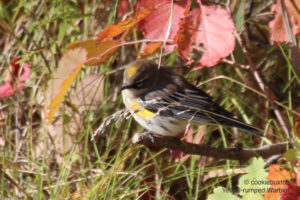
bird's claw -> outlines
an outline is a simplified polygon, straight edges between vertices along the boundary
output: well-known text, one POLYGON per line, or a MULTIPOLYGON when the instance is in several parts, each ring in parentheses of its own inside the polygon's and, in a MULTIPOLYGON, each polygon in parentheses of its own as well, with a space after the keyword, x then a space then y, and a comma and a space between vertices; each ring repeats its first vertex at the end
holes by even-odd
POLYGON ((238 152, 242 151, 243 147, 241 143, 237 142, 234 146, 230 148, 230 151, 238 152))
POLYGON ((154 143, 154 137, 152 133, 148 131, 140 133, 140 135, 144 135, 149 138, 150 138, 150 139, 153 145, 154 143))

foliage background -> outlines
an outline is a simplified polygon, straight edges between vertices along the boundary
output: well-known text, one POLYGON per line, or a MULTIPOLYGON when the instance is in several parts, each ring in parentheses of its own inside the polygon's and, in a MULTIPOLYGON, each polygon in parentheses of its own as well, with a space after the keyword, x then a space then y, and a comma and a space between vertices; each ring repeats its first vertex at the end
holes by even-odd
MULTIPOLYGON (((186 160, 174 161, 169 150, 165 149, 155 151, 146 147, 132 144, 133 133, 144 131, 130 118, 117 120, 118 116, 113 114, 124 108, 119 90, 122 76, 121 66, 136 59, 140 48, 140 44, 124 46, 103 65, 95 67, 87 67, 83 69, 73 85, 51 127, 46 126, 43 120, 45 114, 44 109, 49 83, 68 44, 90 38, 109 25, 119 22, 124 16, 120 7, 123 1, 70 0, 58 1, 32 1, 2 0, 0 4, 0 47, 2 51, 0 58, 0 80, 4 80, 13 57, 21 56, 21 63, 28 62, 31 67, 31 73, 22 90, 10 97, 1 99, 1 133, 0 137, 1 173, 1 186, 0 197, 10 199, 82 199, 127 199, 148 198, 151 194, 160 199, 202 199, 211 194, 216 186, 237 188, 238 179, 246 164, 235 161, 220 160, 192 155, 186 160), (107 122, 104 131, 91 140, 95 131, 103 122, 107 122), (85 99, 89 95, 78 95, 78 90, 96 95, 85 99), (237 170, 231 174, 227 170, 237 170), (111 120, 106 119, 112 115, 111 120)), ((194 128, 194 134, 205 134, 201 142, 217 146, 234 146, 238 140, 244 147, 258 147, 264 144, 275 143, 288 140, 274 114, 274 109, 264 94, 259 93, 260 89, 238 43, 233 53, 227 60, 232 62, 223 62, 214 67, 191 71, 186 74, 187 79, 208 92, 224 107, 245 121, 265 131, 266 138, 260 139, 248 134, 237 134, 237 130, 225 129, 218 127, 204 127, 199 131, 194 128)), ((279 48, 271 44, 268 23, 272 18, 270 11, 273 1, 255 2, 250 17, 247 9, 253 1, 230 2, 235 24, 261 77, 273 96, 271 97, 280 103, 279 111, 291 134, 295 134, 294 123, 299 118, 300 88, 285 58, 290 54, 289 47, 283 43, 279 48)), ((162 61, 163 65, 179 65, 184 62, 178 58, 176 52, 165 54, 162 61)), ((135 41, 144 37, 135 28, 127 40, 135 41)), ((277 162, 294 171, 294 167, 283 159, 277 162)), ((129 12, 134 12, 136 1, 129 1, 129 12)), ((193 57, 199 60, 199 54, 194 53, 193 57)), ((158 56, 154 55, 151 59, 158 60, 158 56)))

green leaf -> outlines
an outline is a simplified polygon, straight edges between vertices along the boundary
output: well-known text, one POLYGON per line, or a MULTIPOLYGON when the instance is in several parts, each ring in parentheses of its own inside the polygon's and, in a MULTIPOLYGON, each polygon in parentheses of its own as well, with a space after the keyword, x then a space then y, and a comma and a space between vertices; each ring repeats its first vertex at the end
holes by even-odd
POLYGON ((295 137, 295 145, 297 149, 300 149, 300 139, 297 137, 295 137))
POLYGON ((221 200, 219 199, 226 200, 240 200, 240 198, 234 195, 227 189, 223 187, 218 187, 214 189, 214 193, 209 195, 207 199, 208 200, 221 200))
POLYGON ((245 21, 244 17, 245 13, 245 0, 241 0, 240 2, 239 0, 239 3, 237 11, 234 17, 235 18, 236 26, 238 30, 238 32, 240 32, 244 30, 244 25, 245 21))
POLYGON ((294 162, 300 160, 300 154, 299 150, 295 149, 291 149, 287 150, 284 154, 284 156, 288 162, 289 161, 294 162))
POLYGON ((250 160, 250 165, 246 168, 248 172, 248 174, 246 174, 240 177, 239 182, 240 195, 243 196, 243 199, 263 199, 262 193, 263 195, 269 186, 267 179, 268 174, 264 169, 264 160, 261 158, 254 158, 250 160))
POLYGON ((62 21, 59 25, 58 41, 58 42, 60 46, 62 42, 66 33, 66 29, 70 26, 64 21, 62 21))

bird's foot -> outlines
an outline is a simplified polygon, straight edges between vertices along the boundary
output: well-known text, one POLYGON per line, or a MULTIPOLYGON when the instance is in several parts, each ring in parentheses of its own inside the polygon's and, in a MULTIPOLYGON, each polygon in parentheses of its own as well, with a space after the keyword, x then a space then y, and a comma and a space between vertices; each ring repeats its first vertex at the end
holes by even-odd
POLYGON ((154 137, 152 133, 148 131, 140 133, 139 134, 143 136, 143 135, 149 138, 150 138, 150 139, 153 145, 154 143, 154 137))
POLYGON ((238 152, 242 151, 243 147, 243 145, 239 142, 237 142, 234 146, 230 148, 230 151, 238 152))

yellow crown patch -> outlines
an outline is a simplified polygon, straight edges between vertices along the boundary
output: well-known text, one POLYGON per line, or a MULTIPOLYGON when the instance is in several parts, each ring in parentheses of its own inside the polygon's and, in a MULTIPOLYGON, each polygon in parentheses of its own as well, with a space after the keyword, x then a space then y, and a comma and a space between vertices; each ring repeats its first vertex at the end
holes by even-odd
POLYGON ((138 67, 137 65, 134 65, 130 66, 130 67, 127 72, 127 76, 130 78, 131 77, 135 74, 136 74, 138 67))

